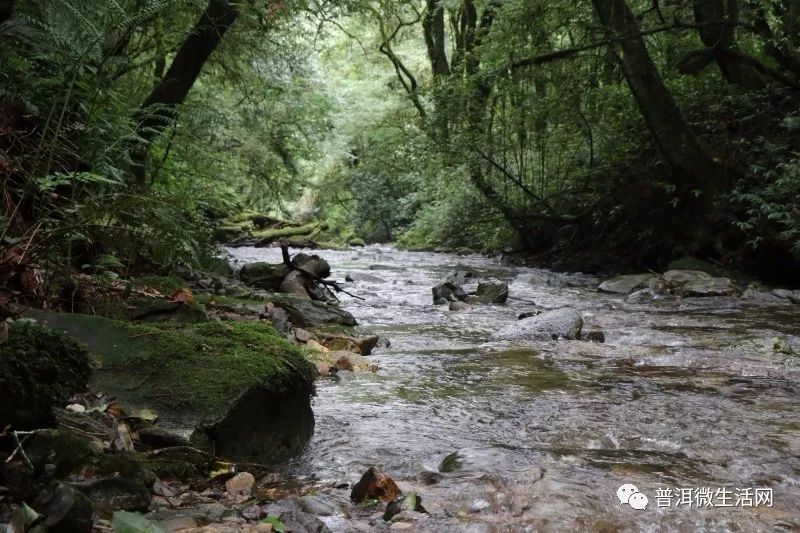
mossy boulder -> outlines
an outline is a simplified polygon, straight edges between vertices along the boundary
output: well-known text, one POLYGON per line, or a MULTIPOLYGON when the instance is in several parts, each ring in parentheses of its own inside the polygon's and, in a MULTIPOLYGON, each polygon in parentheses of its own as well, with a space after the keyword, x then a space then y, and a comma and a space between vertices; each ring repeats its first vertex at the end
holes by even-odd
POLYGON ((162 298, 150 297, 139 297, 126 302, 127 311, 126 318, 132 321, 154 323, 160 322, 189 323, 205 322, 210 319, 203 306, 193 302, 170 301, 162 298))
POLYGON ((277 290, 291 269, 285 264, 274 264, 263 262, 255 262, 244 265, 239 272, 239 277, 241 281, 251 286, 267 290, 277 290))
POLYGON ((366 244, 364 240, 364 239, 356 237, 355 237, 348 240, 348 245, 352 247, 364 247, 366 244))
POLYGON ((40 427, 53 421, 52 406, 65 403, 71 396, 86 389, 91 372, 91 364, 86 348, 67 335, 29 320, 19 320, 9 324, 9 335, 6 341, 0 345, 0 429, 9 423, 16 429, 40 427))
POLYGON ((68 331, 85 342, 98 362, 91 384, 93 389, 114 397, 127 409, 149 408, 157 412, 161 426, 190 436, 194 443, 225 454, 226 442, 241 441, 246 454, 230 454, 237 459, 267 462, 290 455, 312 434, 313 424, 310 401, 315 373, 314 368, 298 348, 284 339, 268 324, 256 322, 210 322, 176 327, 135 325, 88 315, 48 313, 38 315, 54 328, 68 331), (258 434, 259 443, 248 442, 254 436, 251 426, 269 429, 268 434, 258 434), (242 412, 253 412, 254 418, 241 417, 242 412))

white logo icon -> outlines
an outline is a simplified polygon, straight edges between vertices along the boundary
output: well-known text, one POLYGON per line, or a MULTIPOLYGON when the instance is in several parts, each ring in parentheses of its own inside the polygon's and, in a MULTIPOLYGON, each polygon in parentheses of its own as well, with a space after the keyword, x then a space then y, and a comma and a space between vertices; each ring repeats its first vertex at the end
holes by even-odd
POLYGON ((645 510, 648 503, 648 499, 646 495, 640 492, 636 486, 632 484, 622 484, 617 491, 617 496, 621 504, 628 504, 633 508, 639 510, 645 510))

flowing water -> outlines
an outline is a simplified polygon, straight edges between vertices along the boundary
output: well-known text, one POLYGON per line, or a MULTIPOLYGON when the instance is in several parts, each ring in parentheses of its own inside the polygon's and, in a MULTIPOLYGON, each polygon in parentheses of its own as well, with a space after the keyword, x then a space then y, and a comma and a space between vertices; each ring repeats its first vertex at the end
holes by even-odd
MULTIPOLYGON (((314 403, 316 431, 304 455, 291 465, 294 473, 312 473, 325 480, 355 482, 366 468, 375 464, 395 478, 405 490, 418 490, 431 516, 419 530, 444 531, 775 531, 800 529, 800 354, 800 305, 749 305, 735 298, 676 299, 641 305, 627 304, 621 296, 598 294, 596 277, 508 266, 486 257, 407 252, 387 247, 368 247, 360 250, 324 251, 338 281, 351 273, 358 281, 345 284, 365 302, 342 296, 343 304, 359 321, 359 329, 389 338, 391 345, 370 357, 381 369, 344 381, 320 381, 314 403), (584 314, 585 330, 604 330, 607 342, 555 341, 513 345, 491 340, 492 332, 515 322, 521 312, 570 306, 584 314), (510 284, 510 298, 505 306, 477 306, 463 313, 432 305, 431 288, 454 270, 466 268, 510 284), (616 494, 619 486, 631 482, 650 500, 644 511, 620 504, 616 494), (771 489, 772 505, 749 503, 747 489, 771 489), (690 500, 678 506, 680 489, 693 489, 690 500), (440 473, 440 463, 453 452, 445 471, 440 473), (704 495, 706 487, 712 492, 711 507, 704 495)), ((238 248, 231 251, 239 262, 262 260, 280 262, 278 249, 238 248)), ((352 530, 347 518, 327 518, 332 530, 352 530)))

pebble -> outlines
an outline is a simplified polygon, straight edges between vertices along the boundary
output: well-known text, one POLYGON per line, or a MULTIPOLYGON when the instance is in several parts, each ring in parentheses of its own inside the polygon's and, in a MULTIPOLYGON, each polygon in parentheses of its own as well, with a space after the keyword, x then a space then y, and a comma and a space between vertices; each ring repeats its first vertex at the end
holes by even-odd
POLYGON ((85 413, 87 408, 83 405, 75 403, 76 404, 71 404, 66 406, 66 410, 73 413, 85 413))
POLYGON ((255 483, 255 479, 253 475, 247 472, 242 472, 237 474, 226 482, 225 485, 226 490, 230 498, 240 502, 251 497, 253 487, 255 483))

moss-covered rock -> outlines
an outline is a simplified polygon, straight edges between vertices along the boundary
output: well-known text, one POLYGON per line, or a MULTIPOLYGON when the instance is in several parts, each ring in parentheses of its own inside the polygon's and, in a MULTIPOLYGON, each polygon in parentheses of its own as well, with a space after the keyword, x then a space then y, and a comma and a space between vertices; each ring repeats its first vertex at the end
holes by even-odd
POLYGON ((10 424, 16 429, 39 427, 53 420, 51 409, 53 405, 62 404, 74 394, 85 390, 91 373, 90 359, 85 348, 69 336, 29 320, 19 320, 10 324, 8 339, 0 345, 0 427, 10 424))
POLYGON ((275 264, 264 262, 256 262, 243 265, 239 273, 239 278, 246 284, 259 288, 267 290, 278 290, 283 280, 288 274, 290 270, 288 266, 284 264, 275 264))
POLYGON ((156 411, 163 426, 186 433, 195 432, 192 441, 212 447, 220 439, 246 439, 251 433, 246 425, 260 425, 271 429, 270 435, 260 435, 263 455, 246 457, 253 460, 268 461, 277 441, 293 442, 310 436, 310 428, 298 433, 294 420, 304 420, 313 427, 313 417, 310 413, 310 400, 315 372, 312 365, 298 348, 284 339, 271 326, 257 322, 211 322, 175 327, 135 325, 88 315, 47 313, 38 315, 55 328, 68 331, 85 342, 96 356, 98 367, 91 382, 92 388, 115 397, 127 409, 149 408, 156 411), (267 397, 269 402, 261 402, 256 419, 242 420, 237 413, 267 397), (287 405, 296 411, 289 414, 287 405), (224 426, 224 434, 217 430, 224 426), (230 420, 239 420, 238 426, 230 420))

